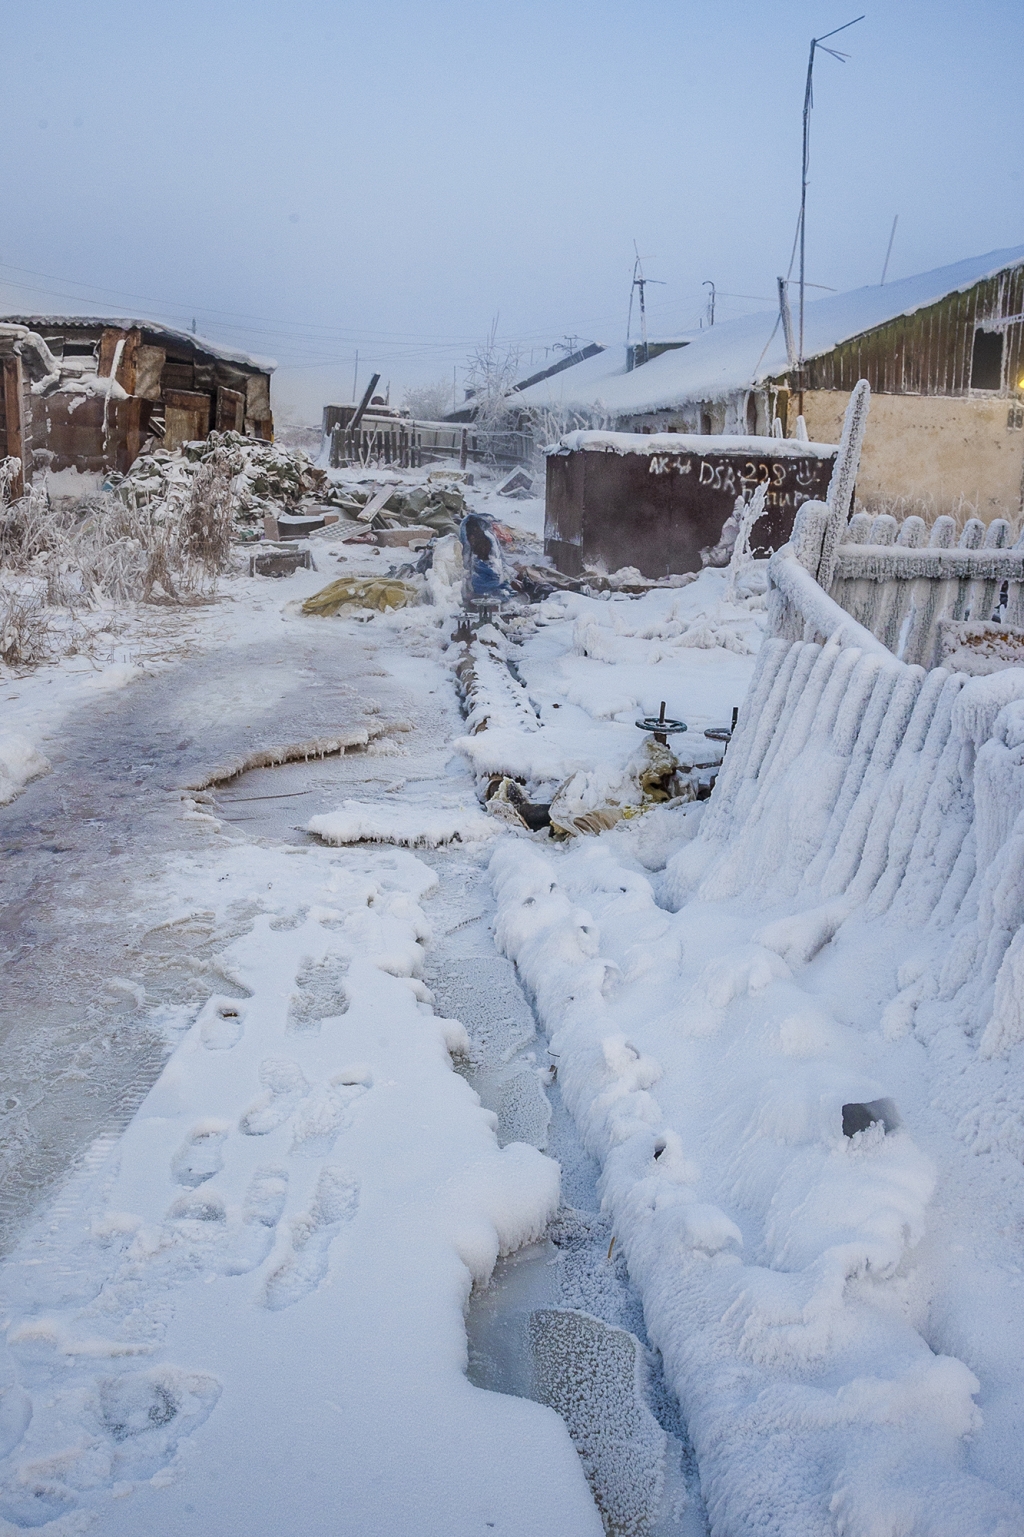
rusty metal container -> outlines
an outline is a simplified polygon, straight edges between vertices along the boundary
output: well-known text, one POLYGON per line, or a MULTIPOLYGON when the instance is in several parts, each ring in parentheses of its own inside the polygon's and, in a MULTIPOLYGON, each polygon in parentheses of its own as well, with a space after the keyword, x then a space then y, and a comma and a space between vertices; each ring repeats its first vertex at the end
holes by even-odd
POLYGON ((574 577, 590 566, 610 573, 630 565, 651 579, 701 570, 702 554, 718 545, 724 525, 740 496, 749 498, 760 483, 767 483, 767 513, 753 527, 752 553, 765 557, 789 538, 797 508, 805 501, 825 497, 837 453, 837 446, 774 438, 667 434, 648 435, 604 432, 575 432, 547 451, 545 551, 559 572, 574 577))

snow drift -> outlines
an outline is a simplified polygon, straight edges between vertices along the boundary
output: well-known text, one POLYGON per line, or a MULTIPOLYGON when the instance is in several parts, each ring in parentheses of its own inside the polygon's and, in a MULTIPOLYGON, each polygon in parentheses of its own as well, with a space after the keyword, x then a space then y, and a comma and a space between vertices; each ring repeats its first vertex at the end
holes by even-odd
POLYGON ((949 1350, 914 1287, 914 1251, 926 1233, 938 1169, 913 1136, 929 1101, 905 1120, 885 1075, 936 1040, 930 1092, 951 1100, 980 1092, 986 1063, 1013 1057, 1002 1092, 956 1130, 967 1145, 1024 1147, 1009 1090, 1024 1041, 1024 670, 980 678, 904 665, 881 648, 772 639, 764 645, 716 791, 696 831, 653 877, 638 857, 640 831, 627 828, 554 857, 522 842, 498 846, 490 864, 499 900, 498 939, 532 990, 559 1066, 559 1081, 589 1150, 602 1162, 604 1199, 644 1300, 646 1320, 687 1416, 714 1534, 1006 1534, 1022 1529, 1012 1415, 992 1427, 984 1456, 969 1450, 983 1439, 977 1366, 985 1364, 988 1397, 1004 1402, 1022 1342, 1014 1308, 992 1293, 986 1317, 943 1280, 949 1350))

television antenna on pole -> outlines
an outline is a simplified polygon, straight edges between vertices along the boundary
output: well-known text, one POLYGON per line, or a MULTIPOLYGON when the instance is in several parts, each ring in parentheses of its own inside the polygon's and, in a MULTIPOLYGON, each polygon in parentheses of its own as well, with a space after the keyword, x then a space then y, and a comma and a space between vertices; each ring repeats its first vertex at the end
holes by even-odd
POLYGON ((827 40, 864 19, 862 15, 818 38, 812 38, 810 45, 803 109, 802 165, 799 225, 799 262, 798 391, 800 398, 800 415, 803 410, 804 329, 805 286, 805 223, 810 147, 810 119, 813 102, 813 72, 816 52, 819 48, 843 64, 849 56, 838 49, 824 47, 827 40))
POLYGON ((627 322, 627 345, 630 337, 631 322, 634 291, 639 290, 639 303, 641 330, 642 363, 649 361, 649 351, 646 325, 645 288, 650 284, 665 286, 663 280, 647 279, 643 273, 642 262, 634 240, 635 259, 631 287, 629 311, 627 322))
POLYGON ((713 327, 714 323, 716 296, 716 284, 711 280, 705 280, 701 285, 709 288, 710 292, 707 309, 709 327, 713 327))

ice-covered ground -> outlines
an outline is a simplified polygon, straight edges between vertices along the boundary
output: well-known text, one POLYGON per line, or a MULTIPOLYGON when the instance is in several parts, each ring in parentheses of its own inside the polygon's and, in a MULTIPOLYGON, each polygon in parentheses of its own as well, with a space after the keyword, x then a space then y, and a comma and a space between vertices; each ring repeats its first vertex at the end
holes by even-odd
MULTIPOLYGON (((20 681, 19 737, 53 765, 0 815, 40 870, 46 858, 28 835, 49 816, 74 837, 75 902, 52 876, 22 880, 12 931, 25 936, 33 901, 54 901, 58 941, 120 986, 125 1030, 166 1041, 166 1062, 128 1124, 89 1122, 85 1109, 99 1072, 92 1059, 63 1155, 87 1148, 70 1179, 38 1210, 0 1271, 0 1533, 272 1533, 597 1535, 602 1528, 571 1439, 553 1410, 474 1385, 515 1386, 492 1362, 467 1371, 464 1308, 501 1254, 542 1237, 566 1182, 553 1242, 629 1272, 694 1444, 712 1532, 876 1536, 1019 1532, 1023 1275, 1020 1158, 954 1134, 978 1089, 951 1039, 880 1030, 907 937, 884 921, 818 947, 762 894, 696 902, 673 880, 704 807, 657 808, 561 846, 484 817, 475 791, 492 772, 517 775, 538 799, 572 774, 581 807, 619 793, 642 736, 633 722, 665 705, 690 728, 672 742, 683 762, 715 759, 703 727, 727 724, 757 665, 764 611, 756 580, 732 588, 725 572, 639 598, 558 596, 475 648, 468 719, 455 709, 451 612, 441 602, 382 617, 302 618, 296 602, 339 571, 371 572, 388 559, 314 540, 320 569, 281 582, 230 580, 224 602, 194 613, 150 667, 84 704, 57 670, 20 681), (491 902, 480 874, 489 860, 498 904, 496 937, 530 991, 549 1040, 501 1067, 473 1065, 481 1018, 446 1021, 459 997, 453 935, 476 933, 470 960, 486 951, 491 902), (336 733, 364 740, 343 756, 259 767, 261 751, 336 733), (561 1099, 601 1174, 605 1225, 588 1209, 561 1099), (892 1127, 843 1136, 842 1104, 891 1099, 892 1127), (118 821, 119 853, 108 853, 107 796, 138 782, 118 821), (182 788, 249 761, 249 772, 182 798, 182 788), (113 785, 95 771, 123 740, 124 771, 113 785), (171 982, 153 984, 152 948, 172 952, 171 982), (442 851, 462 818, 472 836, 455 861, 442 851), (88 778, 90 818, 75 803, 77 773, 88 778), (551 1141, 543 1088, 557 1068, 551 1141)), ((599 1323, 566 1326, 570 1361, 628 1347, 631 1302, 602 1312, 602 1271, 584 1284, 530 1292, 545 1308, 593 1311, 599 1323)), ((590 1472, 602 1460, 556 1374, 534 1394, 560 1406, 590 1472)), ((668 1524, 621 1530, 695 1533, 704 1516, 683 1493, 668 1524)), ((526 501, 500 510, 529 529, 539 507, 526 501)), ((649 1451, 661 1434, 638 1410, 637 1435, 649 1451)), ((39 1002, 44 967, 23 996, 39 1002)))

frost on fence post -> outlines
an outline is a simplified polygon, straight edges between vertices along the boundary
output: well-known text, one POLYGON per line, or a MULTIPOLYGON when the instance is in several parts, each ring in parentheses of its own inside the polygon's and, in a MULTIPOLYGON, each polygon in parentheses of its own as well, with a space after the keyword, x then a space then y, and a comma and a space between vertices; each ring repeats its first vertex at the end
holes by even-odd
POLYGON ((823 544, 831 511, 826 503, 818 501, 807 501, 802 504, 796 515, 790 542, 793 553, 802 566, 813 575, 817 574, 822 558, 823 544))
POLYGON ((642 1386, 643 1363, 639 1341, 631 1333, 576 1310, 551 1308, 534 1310, 528 1322, 534 1375, 534 1396, 562 1416, 582 1461, 609 1537, 648 1537, 659 1515, 664 1484, 667 1438, 645 1402, 642 1386))
POLYGON ((835 571, 837 549, 849 519, 858 470, 870 399, 870 385, 863 378, 855 385, 846 411, 838 455, 826 499, 831 513, 824 531, 821 557, 816 575, 819 584, 827 592, 831 585, 835 571))

